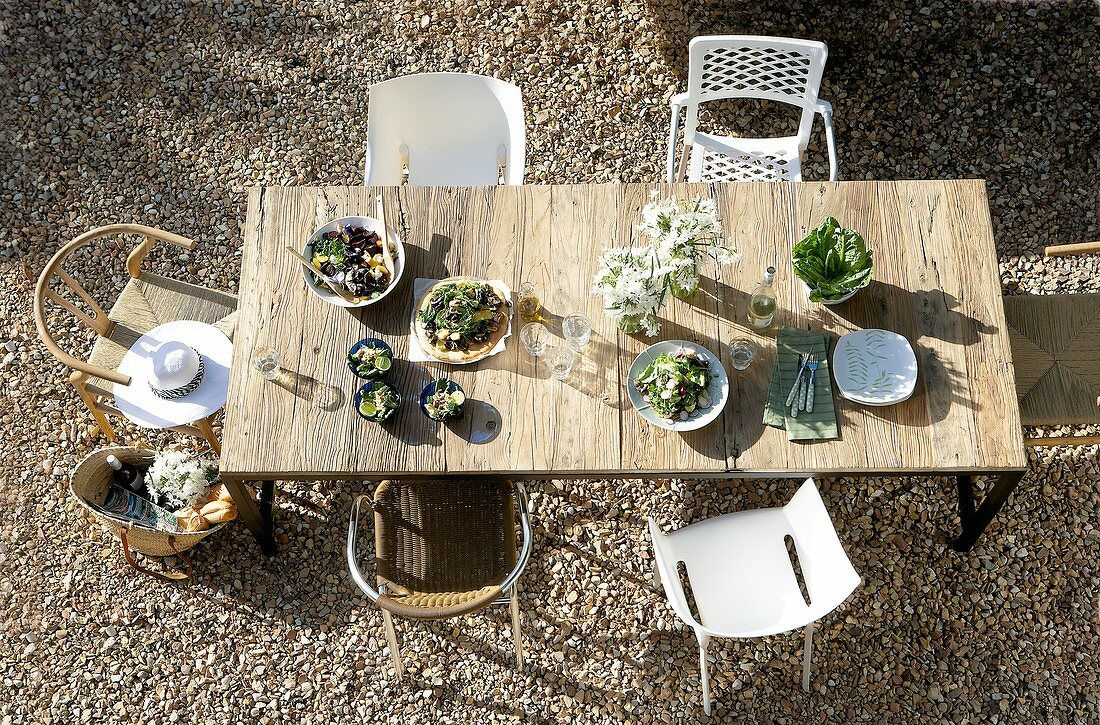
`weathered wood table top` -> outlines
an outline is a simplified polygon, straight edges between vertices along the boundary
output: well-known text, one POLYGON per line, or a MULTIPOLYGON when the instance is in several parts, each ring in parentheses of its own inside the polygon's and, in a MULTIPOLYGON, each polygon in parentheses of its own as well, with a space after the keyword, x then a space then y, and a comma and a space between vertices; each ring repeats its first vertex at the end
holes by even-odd
POLYGON ((406 244, 408 266, 398 289, 379 305, 351 311, 324 303, 309 292, 285 245, 300 248, 315 228, 338 215, 373 215, 375 187, 251 189, 244 235, 239 316, 223 438, 222 475, 237 479, 314 479, 478 472, 541 477, 630 477, 673 473, 685 475, 1001 471, 1022 470, 1025 460, 999 273, 983 181, 878 182, 383 188, 386 216, 406 244), (882 409, 857 406, 835 395, 841 436, 836 440, 790 443, 784 430, 763 427, 761 417, 775 352, 774 335, 755 335, 744 323, 748 295, 769 263, 777 266, 778 323, 826 331, 832 338, 854 329, 880 326, 908 337, 919 359, 918 391, 906 402, 882 409), (553 333, 560 335, 560 316, 580 311, 594 322, 593 340, 566 383, 552 380, 518 343, 519 313, 505 352, 470 366, 406 362, 414 278, 443 278, 455 274, 536 284, 553 333), (691 300, 668 300, 659 338, 625 336, 601 311, 601 301, 589 292, 601 248, 635 243, 634 227, 652 190, 682 198, 714 196, 726 231, 744 257, 740 263, 718 271, 706 263, 701 288, 691 300), (661 339, 691 339, 720 355, 731 379, 731 396, 720 419, 698 431, 682 434, 650 427, 629 405, 624 384, 629 364, 646 346, 661 339), (828 214, 862 233, 875 254, 875 282, 841 307, 810 304, 789 263, 792 246, 828 214), (358 418, 351 402, 360 383, 344 362, 349 346, 368 335, 386 339, 397 358, 388 379, 404 394, 403 409, 381 426, 358 418), (436 425, 420 412, 416 399, 425 384, 443 374, 458 381, 471 400, 465 420, 436 425), (258 346, 275 346, 289 375, 276 384, 252 369, 251 355, 258 346), (738 374, 729 364, 728 342, 739 336, 755 338, 762 350, 748 371, 738 374), (489 404, 500 412, 500 435, 484 445, 466 440, 489 404))

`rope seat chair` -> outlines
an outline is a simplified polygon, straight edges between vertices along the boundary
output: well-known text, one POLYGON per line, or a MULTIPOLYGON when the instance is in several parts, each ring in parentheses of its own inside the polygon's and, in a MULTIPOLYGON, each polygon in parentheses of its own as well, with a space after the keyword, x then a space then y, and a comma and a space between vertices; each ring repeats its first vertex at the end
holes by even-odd
MULTIPOLYGON (((73 371, 69 379, 100 428, 111 442, 118 442, 118 436, 106 415, 123 416, 114 405, 114 385, 130 385, 130 378, 117 370, 127 351, 141 335, 161 324, 177 320, 193 320, 213 325, 232 339, 235 330, 237 299, 234 295, 164 277, 142 270, 142 264, 157 241, 190 250, 196 245, 191 239, 139 224, 114 224, 90 230, 61 247, 48 262, 39 277, 34 292, 34 319, 41 340, 50 353, 73 371), (75 251, 97 239, 138 234, 142 239, 126 258, 125 267, 130 278, 109 311, 105 310, 63 266, 75 251), (81 359, 61 348, 48 325, 48 303, 58 306, 97 335, 88 360, 81 359)), ((220 456, 220 444, 213 430, 210 417, 173 430, 205 438, 220 456)))
MULTIPOLYGON (((1100 347, 1100 293, 1077 294, 1013 295, 1003 297, 1023 426, 1083 425, 1100 423, 1100 367, 1095 363, 1100 347)), ((1029 447, 1100 444, 1100 435, 1045 437, 1024 439, 1029 447)), ((1048 258, 1100 252, 1100 241, 1046 247, 1044 253, 1048 258)))
POLYGON ((398 678, 405 675, 391 615, 420 620, 441 620, 473 613, 494 604, 510 605, 517 666, 524 666, 517 583, 529 560, 532 543, 526 493, 521 485, 500 479, 477 479, 446 478, 437 480, 408 482, 382 481, 373 496, 376 587, 368 583, 358 563, 357 540, 361 510, 368 497, 359 495, 352 509, 347 546, 348 565, 355 584, 382 610, 386 636, 398 678), (517 552, 517 514, 523 542, 517 552))

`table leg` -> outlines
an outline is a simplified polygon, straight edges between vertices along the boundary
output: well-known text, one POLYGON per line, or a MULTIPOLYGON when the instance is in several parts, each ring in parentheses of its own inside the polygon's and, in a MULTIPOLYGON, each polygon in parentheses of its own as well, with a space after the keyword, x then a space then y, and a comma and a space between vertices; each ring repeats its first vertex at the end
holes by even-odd
POLYGON ((225 484, 231 495, 238 510, 238 515, 241 520, 252 532, 264 554, 268 556, 274 555, 277 550, 273 534, 273 512, 272 508, 274 489, 274 481, 263 481, 261 485, 260 502, 256 501, 246 488, 246 482, 233 479, 223 479, 225 484))
POLYGON ((999 474, 992 488, 986 495, 980 506, 976 510, 973 495, 973 477, 968 475, 958 477, 959 507, 962 531, 954 543, 954 548, 961 552, 971 551, 978 538, 1003 506, 1026 472, 1021 470, 999 474))

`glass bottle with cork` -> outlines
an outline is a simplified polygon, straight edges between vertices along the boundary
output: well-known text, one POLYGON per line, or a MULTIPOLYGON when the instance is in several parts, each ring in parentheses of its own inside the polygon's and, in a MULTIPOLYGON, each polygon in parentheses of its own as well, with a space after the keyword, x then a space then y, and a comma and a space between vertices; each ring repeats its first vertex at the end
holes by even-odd
POLYGON ((777 308, 776 295, 773 287, 776 270, 774 266, 768 266, 765 271, 761 282, 753 292, 750 298, 747 316, 748 323, 751 328, 758 331, 765 331, 772 328, 777 308))

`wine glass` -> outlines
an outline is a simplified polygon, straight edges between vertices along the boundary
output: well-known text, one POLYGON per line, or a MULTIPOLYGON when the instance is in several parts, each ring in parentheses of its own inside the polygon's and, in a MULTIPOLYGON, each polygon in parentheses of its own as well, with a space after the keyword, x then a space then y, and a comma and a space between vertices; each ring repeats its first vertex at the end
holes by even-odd
POLYGON ((524 326, 520 332, 520 339, 527 352, 533 357, 538 357, 543 354, 546 347, 548 336, 547 328, 542 324, 538 322, 533 322, 524 326))
POLYGON ((585 315, 574 313, 565 317, 562 322, 562 328, 563 336, 572 348, 579 353, 583 351, 589 343, 592 332, 592 325, 589 319, 585 315))
POLYGON ((259 347, 254 350, 252 362, 255 369, 263 374, 264 378, 269 381, 275 380, 279 377, 280 371, 280 357, 278 351, 271 347, 259 347))
POLYGON ((577 355, 572 348, 564 346, 556 346, 546 350, 543 354, 546 365, 552 377, 560 381, 567 379, 575 363, 577 355))

